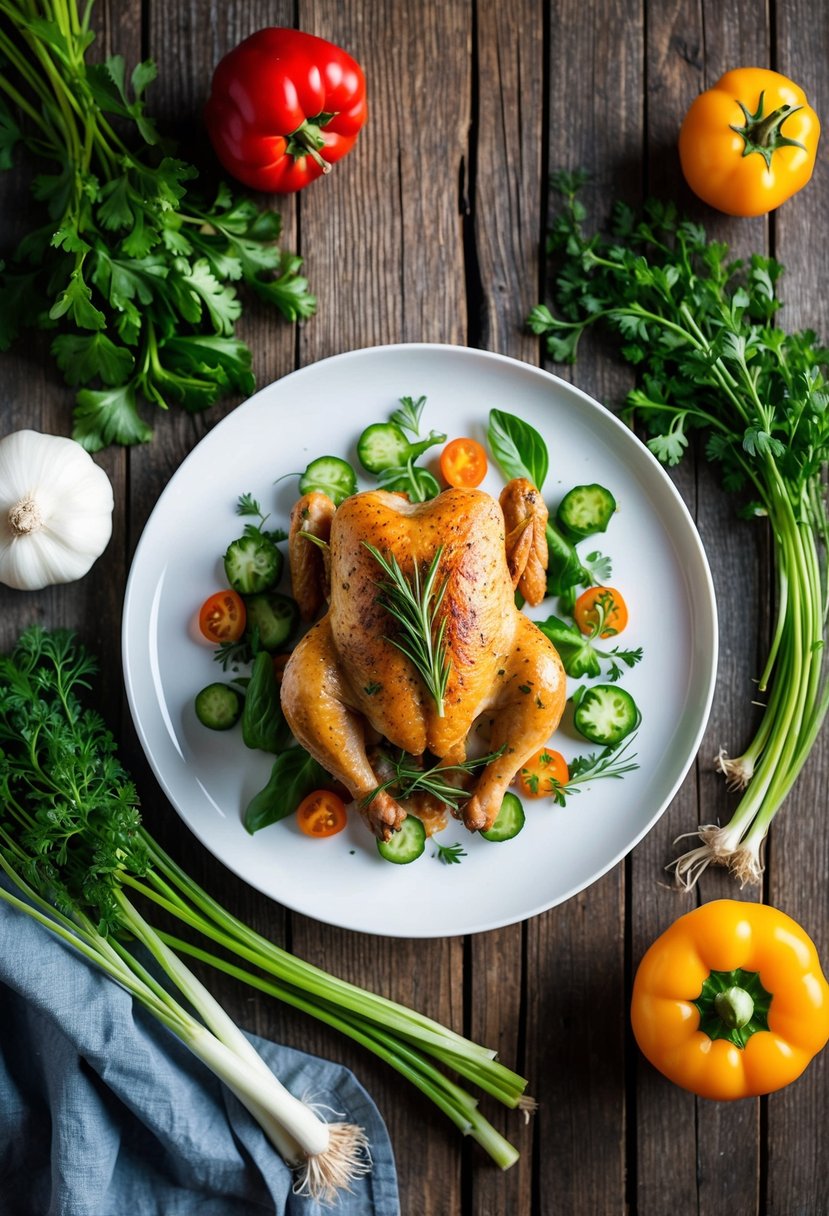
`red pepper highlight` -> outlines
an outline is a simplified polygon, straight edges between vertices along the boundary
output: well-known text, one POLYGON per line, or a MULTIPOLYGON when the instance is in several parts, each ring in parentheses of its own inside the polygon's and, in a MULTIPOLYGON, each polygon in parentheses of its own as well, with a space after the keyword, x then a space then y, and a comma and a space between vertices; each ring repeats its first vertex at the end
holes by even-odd
POLYGON ((364 75, 358 63, 344 50, 323 39, 298 30, 272 27, 254 33, 226 55, 216 67, 205 111, 206 128, 219 161, 233 177, 253 189, 270 193, 289 193, 301 190, 349 152, 367 118, 364 75))

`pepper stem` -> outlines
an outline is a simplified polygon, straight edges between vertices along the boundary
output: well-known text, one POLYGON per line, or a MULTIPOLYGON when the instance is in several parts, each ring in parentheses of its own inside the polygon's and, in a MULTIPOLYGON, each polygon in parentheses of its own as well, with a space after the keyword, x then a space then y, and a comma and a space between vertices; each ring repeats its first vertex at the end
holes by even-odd
POLYGON ((714 1007, 717 1014, 726 1026, 732 1029, 741 1029, 750 1022, 754 1012, 754 1002, 750 994, 744 988, 733 986, 716 995, 714 999, 714 1007))
POLYGON ((754 1033, 768 1029, 768 1017, 772 996, 763 986, 758 972, 736 969, 728 972, 711 971, 703 984, 699 997, 693 1002, 699 1013, 699 1029, 711 1039, 726 1039, 739 1048, 743 1048, 754 1033))
POLYGON ((332 166, 322 156, 319 150, 325 146, 325 142, 321 135, 321 129, 335 116, 332 114, 321 114, 313 119, 307 119, 288 136, 287 152, 296 158, 310 156, 317 164, 324 174, 330 173, 332 166))
POLYGON ((742 137, 745 145, 742 155, 746 156, 754 152, 761 153, 770 169, 772 154, 781 147, 792 146, 804 149, 804 145, 783 135, 781 129, 783 122, 803 107, 785 103, 769 114, 764 116, 765 100, 765 93, 761 92, 759 99, 757 110, 752 114, 741 100, 737 100, 745 119, 745 126, 731 125, 731 129, 742 137))

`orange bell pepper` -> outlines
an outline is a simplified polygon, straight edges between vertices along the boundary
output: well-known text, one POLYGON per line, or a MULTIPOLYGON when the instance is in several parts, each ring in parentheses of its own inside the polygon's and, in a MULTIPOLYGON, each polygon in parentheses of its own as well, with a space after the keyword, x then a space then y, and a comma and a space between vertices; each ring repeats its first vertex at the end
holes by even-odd
POLYGON ((682 169, 689 186, 702 200, 721 211, 735 216, 754 216, 770 212, 807 184, 813 174, 821 123, 800 87, 775 71, 759 68, 739 68, 724 74, 714 86, 698 96, 688 110, 679 134, 679 152, 682 169))
POLYGON ((685 1089, 710 1099, 729 1100, 769 1093, 794 1081, 829 1040, 829 989, 813 942, 794 920, 771 906, 721 899, 704 905, 681 917, 651 945, 639 965, 633 987, 631 1015, 635 1039, 646 1058, 667 1077, 685 1089))

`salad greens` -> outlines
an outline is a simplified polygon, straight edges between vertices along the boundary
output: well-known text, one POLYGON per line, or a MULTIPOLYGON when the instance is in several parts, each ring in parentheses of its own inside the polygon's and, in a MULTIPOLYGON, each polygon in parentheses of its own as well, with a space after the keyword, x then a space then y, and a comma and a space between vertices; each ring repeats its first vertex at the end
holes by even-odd
POLYGON ((639 370, 639 384, 628 396, 624 417, 645 427, 650 449, 664 464, 675 465, 682 459, 692 434, 698 434, 708 459, 720 467, 724 488, 737 497, 741 512, 770 521, 776 576, 776 622, 767 661, 757 684, 766 704, 756 735, 739 757, 720 756, 720 766, 730 785, 744 791, 730 823, 700 828, 701 844, 675 861, 676 879, 691 887, 709 863, 726 864, 742 883, 760 881, 767 830, 802 770, 829 708, 825 663, 829 593, 823 567, 829 538, 824 479, 829 455, 829 391, 824 373, 829 354, 811 331, 788 332, 774 323, 780 305, 775 286, 784 269, 774 259, 754 255, 746 262, 730 258, 726 244, 709 242, 701 225, 680 218, 672 204, 650 202, 641 216, 616 203, 609 233, 585 231, 585 211, 577 195, 585 176, 562 173, 554 179, 564 203, 549 236, 549 251, 558 261, 554 297, 557 315, 540 303, 527 319, 555 361, 573 361, 585 329, 602 322, 620 336, 620 355, 639 370))
POLYGON ((116 741, 99 715, 82 704, 78 695, 87 689, 96 664, 71 633, 48 632, 36 626, 26 630, 11 653, 0 657, 0 866, 29 903, 0 884, 0 897, 40 920, 108 972, 254 1103, 274 1136, 276 1104, 244 1049, 246 1041, 178 957, 187 953, 329 1024, 381 1057, 428 1096, 462 1131, 476 1139, 503 1169, 515 1162, 518 1153, 478 1110, 476 1101, 457 1081, 443 1074, 442 1064, 512 1108, 530 1109, 525 1080, 496 1061, 495 1053, 405 1007, 344 982, 278 948, 233 916, 192 880, 155 841, 142 822, 136 788, 118 758, 116 741), (167 992, 130 953, 133 938, 145 944, 183 994, 221 1039, 218 1045, 185 1009, 173 1008, 167 992), (151 926, 135 901, 164 910, 166 926, 177 922, 190 930, 189 942, 151 926))
POLYGON ((281 217, 221 185, 211 201, 192 186, 198 170, 175 155, 145 111, 145 92, 157 74, 151 60, 137 64, 128 81, 123 56, 115 55, 98 64, 86 61, 96 35, 89 29, 93 0, 80 11, 75 0, 0 0, 0 57, 0 168, 11 169, 18 147, 25 148, 36 169, 32 189, 42 221, 22 239, 10 264, 0 268, 0 350, 9 348, 21 328, 36 327, 53 331, 52 352, 67 382, 77 389, 73 436, 91 452, 113 443, 132 444, 149 440, 152 431, 142 414, 142 402, 165 409, 176 403, 191 412, 203 410, 228 393, 250 394, 254 386, 250 350, 234 332, 243 307, 236 286, 241 284, 293 321, 312 315, 316 307, 297 256, 279 249, 281 217))

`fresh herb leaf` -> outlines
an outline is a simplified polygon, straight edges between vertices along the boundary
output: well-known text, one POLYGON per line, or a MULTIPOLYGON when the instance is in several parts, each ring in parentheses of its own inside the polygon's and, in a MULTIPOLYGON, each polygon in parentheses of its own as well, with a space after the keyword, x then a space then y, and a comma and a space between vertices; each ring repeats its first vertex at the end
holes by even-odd
POLYGON ((267 651, 260 651, 254 659, 249 682, 247 686, 242 716, 242 734, 245 745, 250 748, 279 754, 289 745, 292 735, 282 712, 278 684, 274 674, 272 657, 267 651))
POLYGON ((74 386, 87 384, 98 376, 107 386, 117 385, 130 377, 135 362, 134 357, 128 349, 113 342, 102 331, 91 335, 62 334, 57 336, 52 344, 52 351, 67 383, 74 386))
POLYGON ((547 476, 549 459, 546 444, 538 432, 522 419, 494 408, 490 411, 487 437, 492 454, 505 479, 526 478, 540 491, 547 476))
POLYGON ((443 716, 445 695, 451 667, 445 640, 446 619, 437 622, 446 587, 445 581, 438 590, 436 582, 442 547, 437 548, 423 582, 416 562, 411 580, 406 577, 394 556, 384 557, 375 546, 362 542, 386 575, 386 580, 379 584, 380 602, 398 623, 399 633, 388 640, 410 660, 418 672, 435 704, 438 716, 443 716))
MULTIPOLYGON (((581 334, 594 325, 607 326, 618 335, 620 354, 636 368, 637 382, 622 408, 626 422, 641 429, 652 452, 667 466, 679 464, 696 432, 707 457, 719 467, 722 483, 741 515, 770 518, 776 579, 786 586, 786 595, 778 598, 773 645, 758 682, 767 707, 745 755, 723 764, 724 771, 763 772, 761 792, 750 786, 726 827, 705 830, 701 843, 676 864, 677 879, 691 886, 709 863, 729 864, 742 883, 761 879, 762 847, 769 824, 801 770, 829 709, 826 662, 829 591, 822 575, 829 536, 825 492, 829 445, 826 368, 829 352, 811 330, 788 331, 777 325, 779 262, 758 254, 735 260, 723 242, 709 241, 703 227, 679 216, 675 206, 651 199, 639 213, 617 204, 608 229, 589 229, 578 193, 583 178, 557 175, 553 182, 563 199, 548 236, 548 251, 554 264, 552 305, 538 305, 527 318, 530 330, 545 336, 552 358, 574 360, 581 334)), ((636 656, 620 652, 621 664, 636 656)))
POLYGON ((441 491, 440 484, 430 471, 414 464, 411 457, 404 468, 389 468, 376 475, 379 487, 389 491, 406 493, 411 502, 423 502, 436 497, 441 491))
POLYGON ((380 758, 392 769, 392 775, 370 792, 361 802, 361 806, 367 807, 380 792, 390 790, 396 799, 403 800, 418 792, 428 794, 452 810, 457 811, 462 801, 470 797, 470 793, 446 777, 450 774, 470 774, 498 758, 506 748, 506 743, 497 751, 452 765, 439 763, 424 769, 422 758, 411 756, 401 750, 395 755, 381 751, 380 758))
POLYGON ((244 813, 244 824, 247 831, 252 834, 293 814, 303 799, 312 792, 330 783, 330 776, 315 759, 299 746, 290 746, 277 756, 267 783, 251 800, 244 813))
POLYGON ((608 747, 598 752, 574 757, 568 763, 569 777, 565 784, 554 782, 553 795, 557 803, 562 806, 566 805, 566 797, 582 792, 580 787, 599 779, 620 779, 640 767, 636 760, 636 753, 629 753, 636 736, 631 734, 619 748, 608 747))
POLYGON ((456 842, 444 845, 437 841, 434 841, 436 847, 433 856, 437 857, 443 864, 460 864, 462 860, 467 854, 461 843, 456 842))
POLYGON ((34 326, 56 331, 52 349, 69 384, 84 387, 76 398, 74 437, 92 452, 110 444, 144 443, 153 432, 142 416, 146 405, 200 412, 230 392, 249 395, 254 387, 250 349, 233 332, 243 309, 237 285, 267 301, 292 322, 312 315, 316 307, 297 256, 279 248, 280 216, 248 199, 236 199, 228 186, 221 184, 211 204, 192 186, 198 170, 173 154, 145 110, 145 92, 157 74, 151 60, 137 64, 130 75, 119 53, 95 64, 85 60, 94 39, 83 18, 59 11, 50 21, 30 14, 7 23, 4 72, 10 96, 22 99, 19 118, 0 100, 0 167, 8 167, 18 144, 28 151, 35 167, 32 190, 45 215, 19 243, 14 261, 29 264, 30 274, 0 263, 0 350, 9 346, 22 328, 34 326))
POLYGON ((409 396, 399 398, 399 407, 390 416, 390 421, 405 431, 409 431, 414 437, 419 437, 421 417, 427 400, 426 396, 421 396, 416 400, 409 396))

